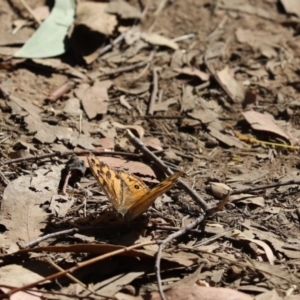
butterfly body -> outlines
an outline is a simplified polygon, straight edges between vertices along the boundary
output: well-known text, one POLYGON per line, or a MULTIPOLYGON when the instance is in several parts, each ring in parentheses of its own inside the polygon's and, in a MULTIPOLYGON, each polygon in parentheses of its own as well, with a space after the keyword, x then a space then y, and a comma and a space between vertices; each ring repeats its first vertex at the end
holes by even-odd
POLYGON ((97 159, 93 154, 88 157, 88 162, 92 172, 108 198, 112 203, 115 208, 123 217, 128 222, 145 212, 153 203, 157 197, 169 190, 176 182, 176 180, 184 173, 180 172, 175 173, 164 180, 153 188, 149 189, 140 179, 133 175, 120 170, 114 170, 110 168, 105 164, 97 159))

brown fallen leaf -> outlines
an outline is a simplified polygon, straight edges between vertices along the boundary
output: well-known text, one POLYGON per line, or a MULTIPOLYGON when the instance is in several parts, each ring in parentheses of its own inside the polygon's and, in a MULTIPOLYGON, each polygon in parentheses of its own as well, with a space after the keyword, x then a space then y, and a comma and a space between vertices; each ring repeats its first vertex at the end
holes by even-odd
POLYGON ((50 58, 45 58, 41 59, 32 59, 33 62, 37 64, 42 66, 46 66, 52 68, 62 71, 67 74, 69 74, 73 76, 85 80, 83 81, 88 81, 88 80, 87 76, 82 73, 77 69, 72 67, 68 64, 67 63, 63 63, 60 59, 50 58))
POLYGON ((270 265, 274 265, 274 260, 275 262, 276 258, 273 253, 273 252, 269 246, 263 241, 250 237, 246 234, 243 232, 239 232, 239 234, 234 236, 238 239, 243 240, 245 240, 254 243, 261 247, 264 251, 267 258, 270 264, 270 265))
POLYGON ((116 80, 115 84, 117 89, 124 92, 129 94, 136 95, 141 94, 149 90, 151 84, 148 82, 136 82, 128 84, 124 83, 124 82, 119 85, 118 84, 116 80))
POLYGON ((228 191, 232 191, 232 189, 227 185, 223 183, 215 182, 209 182, 208 187, 213 196, 219 199, 222 199, 227 195, 228 191))
POLYGON ((45 20, 50 14, 50 11, 49 6, 43 5, 44 6, 39 6, 34 9, 33 8, 33 12, 35 16, 35 17, 41 21, 45 20))
POLYGON ((29 114, 23 119, 27 125, 27 130, 31 133, 33 133, 35 138, 42 143, 53 143, 57 139, 71 139, 73 131, 69 128, 60 126, 52 126, 46 123, 41 121, 40 113, 43 111, 40 108, 30 103, 12 95, 10 95, 9 98, 10 101, 8 103, 17 114, 22 114, 22 110, 29 114))
POLYGON ((153 112, 160 111, 166 111, 170 108, 168 107, 175 104, 178 102, 177 99, 173 98, 169 98, 171 99, 168 99, 162 102, 156 103, 155 103, 153 108, 153 112))
POLYGON ((196 101, 197 95, 196 97, 193 93, 193 87, 188 85, 183 88, 183 92, 181 100, 181 106, 183 111, 187 111, 191 110, 195 108, 196 101))
POLYGON ((150 44, 158 46, 163 46, 171 48, 175 50, 179 49, 179 48, 178 44, 170 39, 167 38, 158 34, 146 32, 142 32, 141 35, 141 37, 142 39, 150 44))
POLYGON ((123 0, 112 0, 114 1, 110 1, 108 6, 106 10, 105 9, 106 12, 111 14, 115 14, 119 15, 122 19, 140 19, 142 16, 142 12, 138 9, 127 2, 123 0))
MULTIPOLYGON (((184 300, 188 299, 199 300, 240 300, 253 300, 253 297, 238 291, 233 290, 229 288, 204 287, 197 286, 182 286, 180 287, 172 288, 165 291, 164 293, 167 300, 184 300)), ((153 300, 161 300, 160 294, 157 292, 153 292, 148 296, 142 298, 153 300)))
POLYGON ((200 70, 195 68, 194 69, 187 67, 183 67, 185 68, 173 68, 173 70, 179 73, 197 77, 201 80, 204 81, 208 81, 210 76, 206 73, 201 71, 200 70))
POLYGON ((99 56, 106 36, 110 36, 114 31, 117 24, 117 19, 115 15, 108 14, 106 10, 108 6, 108 2, 83 1, 85 2, 80 1, 77 6, 76 17, 75 23, 69 34, 70 38, 70 44, 74 52, 77 56, 82 57, 87 64, 89 64, 96 60, 99 56))
POLYGON ((144 136, 145 130, 139 125, 124 125, 117 122, 113 122, 111 123, 115 128, 124 129, 129 129, 133 130, 137 132, 140 138, 142 138, 144 136))
POLYGON ((158 138, 154 137, 149 137, 144 139, 143 138, 143 143, 149 148, 152 150, 158 151, 162 151, 163 149, 162 144, 161 146, 161 142, 158 138))
POLYGON ((142 296, 134 296, 126 294, 119 292, 115 294, 114 297, 115 298, 118 300, 143 300, 142 296))
POLYGON ((51 172, 45 169, 41 169, 34 171, 35 175, 34 177, 28 175, 20 176, 15 180, 9 183, 5 189, 3 195, 3 199, 1 209, 1 223, 8 229, 4 234, 8 239, 14 242, 22 242, 27 243, 37 238, 42 234, 41 230, 46 227, 48 216, 50 215, 41 207, 44 203, 50 200, 53 194, 57 194, 57 188, 63 166, 51 166, 51 172))
MULTIPOLYGON (((131 283, 132 281, 141 276, 146 272, 144 271, 136 271, 138 272, 130 271, 132 272, 127 272, 124 274, 119 274, 105 280, 101 281, 101 283, 95 284, 93 290, 97 293, 102 296, 105 296, 110 298, 114 298, 113 296, 118 292, 123 289, 123 287, 131 283)), ((84 297, 86 295, 83 294, 90 294, 90 292, 82 293, 84 297)))
POLYGON ((115 16, 107 13, 106 11, 108 7, 108 3, 94 2, 90 2, 79 2, 77 6, 75 26, 84 25, 91 29, 91 30, 96 31, 105 35, 111 35, 113 32, 117 24, 117 20, 115 16))
POLYGON ((102 150, 107 150, 112 149, 110 150, 114 149, 115 143, 113 138, 108 138, 108 137, 106 138, 101 138, 98 140, 94 141, 93 145, 96 147, 97 147, 97 149, 101 151, 102 150))
MULTIPOLYGON (((268 291, 260 294, 255 297, 255 300, 271 300, 269 299, 274 300, 288 300, 288 297, 284 297, 284 298, 279 296, 276 290, 277 289, 273 289, 270 291, 268 291)), ((290 300, 292 300, 291 298, 290 300)))
MULTIPOLYGON (((1 286, 0 290, 5 293, 9 293, 11 289, 6 288, 3 286, 11 286, 15 288, 24 286, 33 282, 44 279, 41 275, 34 271, 17 264, 6 265, 1 267, 0 270, 1 286)), ((20 291, 8 297, 12 300, 18 300, 22 299, 25 300, 29 300, 40 299, 41 293, 37 292, 38 291, 28 293, 24 291, 20 291)))
POLYGON ((241 194, 237 195, 234 195, 230 196, 229 201, 231 202, 235 202, 247 204, 252 204, 256 206, 265 207, 265 202, 263 197, 253 195, 249 194, 241 194))
POLYGON ((269 20, 274 20, 276 19, 275 15, 268 11, 256 5, 251 5, 247 3, 244 3, 239 0, 235 0, 231 1, 222 1, 218 6, 219 9, 231 10, 237 12, 244 13, 252 15, 256 15, 262 18, 269 20))
POLYGON ((80 84, 75 91, 76 96, 81 100, 84 110, 90 120, 94 118, 98 115, 102 115, 107 113, 109 96, 108 98, 108 96, 107 89, 103 87, 92 86, 90 87, 89 85, 85 84, 80 84))
POLYGON ((242 102, 244 98, 244 91, 242 85, 236 81, 231 71, 227 65, 223 70, 222 70, 216 73, 220 81, 226 88, 231 97, 235 102, 236 103, 242 103, 242 102))
POLYGON ((1 37, 0 42, 0 46, 5 46, 20 45, 24 44, 29 38, 28 36, 21 33, 13 34, 9 32, 2 32, 1 30, 0 35, 1 37))
POLYGON ((268 114, 264 114, 257 112, 253 110, 250 110, 242 113, 246 120, 251 126, 254 130, 270 132, 284 138, 289 141, 289 137, 279 126, 275 124, 273 116, 268 114))
POLYGON ((132 106, 130 105, 126 99, 125 95, 121 95, 119 99, 120 104, 128 109, 132 109, 132 106))
POLYGON ((296 14, 299 18, 300 16, 300 2, 297 0, 280 0, 280 1, 283 6, 285 10, 288 14, 296 14))

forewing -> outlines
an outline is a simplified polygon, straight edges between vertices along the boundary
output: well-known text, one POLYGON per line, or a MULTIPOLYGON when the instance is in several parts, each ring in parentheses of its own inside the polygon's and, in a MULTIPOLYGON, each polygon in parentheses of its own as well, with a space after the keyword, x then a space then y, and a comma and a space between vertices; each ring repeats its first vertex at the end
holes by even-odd
POLYGON ((175 184, 178 178, 184 174, 183 172, 177 172, 172 175, 163 180, 163 181, 150 190, 140 198, 136 200, 133 204, 128 210, 125 216, 126 221, 130 221, 132 220, 146 211, 154 202, 156 198, 171 189, 175 184))
POLYGON ((128 208, 129 208, 137 202, 141 198, 150 191, 149 190, 149 189, 140 179, 133 175, 119 170, 118 174, 123 182, 123 186, 121 200, 122 205, 128 208))
POLYGON ((117 210, 121 204, 122 194, 122 180, 117 175, 117 171, 110 169, 107 165, 100 161, 93 155, 89 155, 87 159, 91 170, 94 176, 99 184, 102 188, 108 198, 112 203, 117 210))

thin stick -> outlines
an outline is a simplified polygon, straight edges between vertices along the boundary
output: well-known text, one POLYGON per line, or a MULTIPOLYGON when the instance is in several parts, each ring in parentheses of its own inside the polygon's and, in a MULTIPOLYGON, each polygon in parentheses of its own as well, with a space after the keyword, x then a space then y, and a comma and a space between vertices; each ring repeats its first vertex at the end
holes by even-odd
POLYGON ((11 296, 17 292, 26 290, 46 281, 56 279, 61 277, 67 274, 68 273, 72 273, 82 268, 93 264, 100 261, 117 255, 126 252, 139 248, 149 245, 153 245, 157 243, 154 241, 147 241, 149 242, 144 242, 139 244, 133 245, 129 247, 124 247, 123 249, 119 249, 115 251, 96 257, 88 260, 84 262, 79 263, 75 266, 46 277, 42 279, 26 285, 22 287, 20 287, 13 289, 9 292, 4 295, 3 294, 0 298, 2 298, 2 296, 6 297, 10 297, 11 296))
POLYGON ((148 114, 153 115, 155 103, 157 97, 158 89, 158 79, 157 70, 154 68, 152 72, 153 72, 153 88, 149 104, 148 113, 148 114))
POLYGON ((300 180, 289 180, 291 181, 282 182, 266 185, 255 187, 248 188, 237 190, 233 190, 231 193, 231 195, 241 194, 244 193, 248 193, 259 190, 265 190, 265 189, 277 187, 289 185, 300 185, 300 180))
POLYGON ((37 155, 32 156, 28 156, 19 158, 2 161, 0 161, 0 165, 4 165, 26 161, 37 160, 48 158, 56 157, 63 157, 75 154, 76 155, 86 155, 92 153, 96 155, 110 155, 108 156, 115 155, 126 156, 133 157, 137 157, 135 158, 141 157, 141 155, 132 153, 125 152, 111 151, 112 152, 104 151, 83 150, 79 150, 81 151, 70 151, 60 152, 60 151, 37 155))
POLYGON ((57 101, 60 97, 72 90, 75 86, 75 82, 71 80, 68 80, 58 87, 52 91, 50 93, 45 99, 53 103, 57 101))
POLYGON ((25 0, 20 0, 20 1, 23 5, 25 8, 34 19, 38 24, 39 25, 41 25, 41 21, 37 18, 35 14, 31 8, 27 3, 25 0))
POLYGON ((183 235, 187 232, 192 229, 203 221, 204 221, 205 217, 206 216, 202 215, 196 219, 187 226, 182 228, 176 232, 168 236, 167 238, 160 242, 160 243, 156 258, 155 268, 157 280, 159 292, 163 300, 166 300, 165 296, 163 292, 162 283, 160 273, 160 264, 162 252, 166 244, 170 242, 172 240, 178 237, 183 235))
POLYGON ((155 12, 154 11, 154 16, 157 17, 159 16, 162 11, 165 7, 168 1, 169 0, 161 0, 155 12))
POLYGON ((23 249, 30 248, 32 248, 37 245, 41 242, 46 240, 50 238, 56 237, 68 234, 73 234, 79 232, 79 229, 77 228, 71 228, 73 229, 69 229, 52 233, 45 235, 33 241, 26 244, 23 249))
MULTIPOLYGON (((72 275, 68 273, 66 275, 69 279, 83 287, 83 288, 88 290, 90 292, 94 294, 94 292, 90 289, 85 284, 80 281, 75 277, 72 275)), ((48 263, 54 268, 59 271, 64 271, 64 269, 57 265, 51 258, 47 257, 44 258, 47 263, 48 263)))
MULTIPOLYGON (((131 143, 138 149, 147 157, 151 160, 153 160, 156 165, 166 173, 169 175, 173 174, 172 170, 165 165, 161 160, 142 143, 138 138, 134 136, 130 130, 127 130, 127 134, 131 143)), ((185 182, 180 179, 178 179, 178 186, 182 188, 193 200, 195 200, 204 211, 207 211, 209 208, 205 201, 197 194, 195 190, 191 189, 185 182)))

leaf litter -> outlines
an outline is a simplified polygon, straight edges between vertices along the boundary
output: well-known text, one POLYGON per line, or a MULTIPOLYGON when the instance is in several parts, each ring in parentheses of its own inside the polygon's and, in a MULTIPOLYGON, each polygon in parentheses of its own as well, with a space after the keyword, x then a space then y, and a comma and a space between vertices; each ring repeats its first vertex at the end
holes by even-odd
MULTIPOLYGON (((299 171, 297 141, 300 137, 298 94, 298 62, 300 54, 297 36, 299 32, 297 25, 298 8, 296 1, 281 1, 282 7, 272 0, 254 4, 250 1, 220 1, 212 8, 202 1, 192 4, 184 2, 146 6, 130 1, 78 2, 74 23, 64 27, 60 37, 53 35, 58 25, 54 23, 41 39, 37 34, 55 13, 56 5, 37 31, 31 13, 18 3, 23 23, 14 35, 12 7, 3 3, 3 17, 0 21, 0 32, 4 32, 0 42, 0 94, 2 166, 0 174, 2 191, 0 224, 3 228, 0 235, 2 255, 0 278, 5 274, 5 284, 15 287, 26 286, 10 296, 29 297, 27 284, 32 284, 39 298, 58 290, 70 297, 76 293, 83 297, 106 296, 121 299, 145 298, 158 299, 157 277, 154 272, 155 258, 159 246, 155 243, 187 227, 203 214, 203 208, 191 199, 179 183, 134 223, 124 224, 114 212, 111 204, 96 184, 89 171, 84 172, 87 154, 93 150, 110 168, 119 169, 139 177, 150 187, 165 177, 153 157, 149 158, 130 143, 125 133, 130 130, 172 170, 182 170, 189 174, 183 181, 203 197, 209 208, 216 208, 231 191, 224 208, 208 217, 205 227, 194 227, 179 238, 170 240, 162 252, 160 264, 163 291, 167 298, 186 299, 189 292, 196 299, 211 299, 217 295, 227 299, 234 297, 249 299, 291 299, 299 296, 299 171), (55 58, 24 60, 11 59, 3 53, 14 54, 30 35, 37 39, 25 57, 46 57, 63 54, 55 58), (82 282, 64 277, 50 283, 46 276, 56 273, 53 266, 68 270, 69 266, 78 268, 73 275, 82 282), (52 101, 46 98, 71 78, 75 83, 52 101), (82 169, 64 169, 68 160, 68 155, 75 153, 82 169), (52 47, 46 45, 47 55, 39 47, 45 41, 53 41, 52 47), (27 251, 32 253, 19 262, 18 255, 27 251), (33 284, 44 279, 48 286, 33 284), (62 45, 62 40, 68 41, 69 51, 62 45), (125 251, 124 246, 142 248, 125 251), (88 261, 92 256, 100 261, 88 261), (82 267, 87 262, 92 268, 82 267), (50 260, 43 260, 45 253, 50 260), (21 160, 10 160, 14 156, 21 160)), ((37 10, 47 3, 29 3, 39 20, 43 19, 37 10)), ((66 12, 74 16, 75 5, 66 12)), ((2 294, 9 292, 9 288, 1 287, 2 294)))

